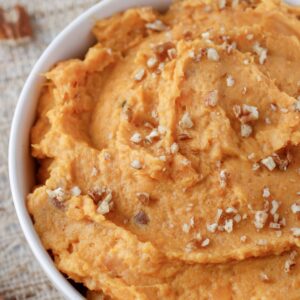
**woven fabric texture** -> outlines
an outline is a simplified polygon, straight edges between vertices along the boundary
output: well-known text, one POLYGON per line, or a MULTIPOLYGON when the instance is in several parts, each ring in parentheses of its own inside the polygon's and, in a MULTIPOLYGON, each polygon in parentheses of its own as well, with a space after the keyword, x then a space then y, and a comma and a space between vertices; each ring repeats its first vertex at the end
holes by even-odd
POLYGON ((11 7, 17 3, 22 4, 26 7, 30 15, 34 32, 34 37, 30 42, 16 46, 11 46, 0 43, 0 298, 9 299, 37 299, 41 300, 52 299, 63 299, 62 295, 56 290, 48 280, 33 256, 29 248, 21 231, 14 209, 9 186, 7 161, 7 156, 10 125, 17 100, 25 80, 35 62, 52 39, 69 23, 75 18, 75 17, 100 0, 0 0, 0 6, 7 8, 11 7))

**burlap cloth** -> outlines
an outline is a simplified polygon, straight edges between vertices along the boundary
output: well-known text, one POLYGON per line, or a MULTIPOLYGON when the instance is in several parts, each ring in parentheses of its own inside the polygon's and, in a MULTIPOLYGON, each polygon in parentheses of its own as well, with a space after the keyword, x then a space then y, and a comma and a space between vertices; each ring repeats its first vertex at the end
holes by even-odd
POLYGON ((33 256, 29 248, 21 231, 14 209, 9 186, 7 161, 7 155, 10 126, 14 110, 21 90, 25 80, 35 62, 45 48, 51 41, 66 25, 87 8, 100 0, 0 0, 0 6, 7 7, 13 6, 17 2, 26 6, 31 17, 34 33, 34 37, 32 41, 26 44, 17 46, 11 46, 0 44, 0 294, 6 299, 37 299, 41 300, 52 299, 63 299, 59 292, 51 285, 33 256))

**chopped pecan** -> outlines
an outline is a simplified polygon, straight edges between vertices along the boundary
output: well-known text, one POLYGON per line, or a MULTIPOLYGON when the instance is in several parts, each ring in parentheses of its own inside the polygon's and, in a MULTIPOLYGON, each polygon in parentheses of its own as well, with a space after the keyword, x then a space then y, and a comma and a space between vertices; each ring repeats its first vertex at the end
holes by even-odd
POLYGON ((65 207, 65 205, 63 201, 61 201, 56 197, 52 198, 49 198, 49 199, 52 204, 52 205, 61 210, 63 210, 65 207))
POLYGON ((122 115, 124 119, 130 122, 132 118, 133 114, 132 108, 131 108, 126 100, 122 103, 122 115))
POLYGON ((214 90, 210 91, 207 95, 205 99, 205 104, 206 106, 215 107, 217 105, 218 101, 218 90, 214 90))
POLYGON ((149 222, 149 218, 147 214, 142 210, 140 210, 134 217, 134 221, 136 224, 143 225, 147 225, 149 222))
POLYGON ((189 241, 186 245, 186 251, 189 252, 196 250, 202 247, 202 240, 197 239, 193 239, 189 241))
POLYGON ((146 28, 154 31, 158 31, 159 32, 164 31, 168 29, 168 26, 160 20, 158 19, 151 23, 147 23, 146 26, 146 28))
POLYGON ((165 42, 154 46, 153 49, 154 52, 159 60, 159 61, 163 62, 164 61, 168 58, 169 58, 169 50, 171 49, 175 49, 176 47, 174 43, 172 42, 165 42))
POLYGON ((192 138, 190 134, 185 132, 183 132, 178 135, 178 139, 182 141, 185 140, 191 139, 192 138))
POLYGON ((288 166, 292 161, 292 155, 289 149, 285 148, 287 149, 282 150, 281 153, 277 154, 277 153, 272 154, 272 156, 275 162, 278 166, 280 170, 285 171, 286 171, 288 166))
POLYGON ((240 122, 244 124, 249 122, 252 121, 258 120, 259 116, 259 113, 257 107, 249 105, 243 104, 242 106, 238 105, 234 105, 233 108, 233 112, 236 118, 239 119, 240 122))
POLYGON ((21 39, 27 37, 32 37, 32 33, 33 34, 29 16, 25 8, 21 5, 17 5, 9 11, 5 12, 0 7, 0 39, 12 40, 16 40, 21 39))
POLYGON ((144 192, 138 192, 140 193, 136 193, 137 199, 144 205, 148 205, 150 201, 150 195, 148 193, 144 192))
POLYGON ((95 189, 88 191, 88 195, 92 198, 95 204, 97 204, 102 200, 103 196, 103 190, 101 189, 95 189))
POLYGON ((110 190, 109 192, 107 192, 105 197, 104 198, 98 205, 97 212, 103 215, 108 213, 113 209, 114 205, 114 203, 112 199, 112 194, 110 190))

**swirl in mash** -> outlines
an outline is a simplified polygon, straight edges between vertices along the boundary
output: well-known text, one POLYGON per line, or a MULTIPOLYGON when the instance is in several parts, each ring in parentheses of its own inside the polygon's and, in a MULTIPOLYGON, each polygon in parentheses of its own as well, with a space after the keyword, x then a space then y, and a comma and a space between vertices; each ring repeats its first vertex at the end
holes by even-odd
POLYGON ((113 299, 273 299, 298 299, 300 284, 300 265, 298 251, 300 232, 300 32, 299 11, 275 1, 223 1, 207 3, 195 0, 176 1, 164 15, 150 8, 136 8, 96 23, 93 32, 98 42, 87 53, 83 60, 75 59, 61 62, 46 74, 47 82, 40 98, 36 122, 32 130, 32 154, 39 162, 38 178, 39 184, 28 197, 28 207, 45 248, 52 252, 57 267, 70 278, 85 285, 90 291, 103 292, 113 299))

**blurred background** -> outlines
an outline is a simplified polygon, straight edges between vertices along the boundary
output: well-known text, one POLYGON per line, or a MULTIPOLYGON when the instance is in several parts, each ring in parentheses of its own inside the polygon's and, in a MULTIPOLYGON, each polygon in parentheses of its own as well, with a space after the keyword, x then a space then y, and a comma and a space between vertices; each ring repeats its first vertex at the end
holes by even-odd
POLYGON ((52 299, 64 299, 50 283, 34 258, 22 234, 14 209, 9 187, 7 159, 8 146, 10 126, 16 104, 23 85, 34 64, 43 51, 56 35, 79 14, 100 0, 0 0, 0 23, 0 60, 0 299, 37 299, 41 300, 52 299), (16 21, 15 11, 10 9, 21 4, 27 11, 33 34, 31 38, 20 38, 26 31, 26 24, 19 24, 17 32, 5 24, 2 15, 7 14, 12 23, 16 21))

